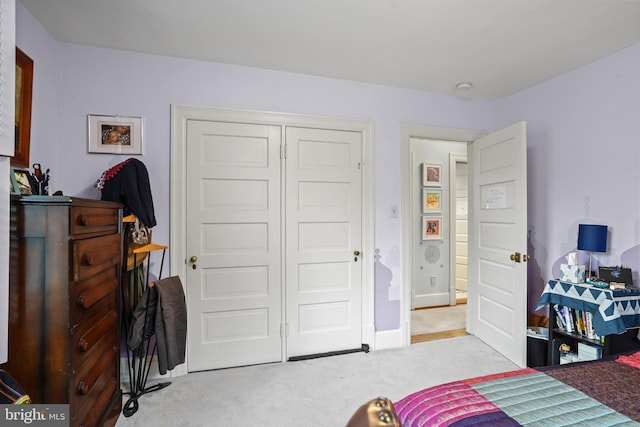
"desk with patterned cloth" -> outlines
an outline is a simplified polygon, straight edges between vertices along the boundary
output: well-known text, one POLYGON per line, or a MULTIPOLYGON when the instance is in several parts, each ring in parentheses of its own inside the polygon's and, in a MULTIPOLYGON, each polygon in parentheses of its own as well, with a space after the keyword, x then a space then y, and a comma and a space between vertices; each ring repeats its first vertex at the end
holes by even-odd
POLYGON ((577 284, 552 280, 547 283, 542 293, 536 310, 541 308, 546 304, 556 304, 593 313, 593 325, 596 333, 600 336, 623 333, 628 329, 640 327, 640 290, 636 289, 630 290, 613 290, 597 288, 587 284, 577 284))

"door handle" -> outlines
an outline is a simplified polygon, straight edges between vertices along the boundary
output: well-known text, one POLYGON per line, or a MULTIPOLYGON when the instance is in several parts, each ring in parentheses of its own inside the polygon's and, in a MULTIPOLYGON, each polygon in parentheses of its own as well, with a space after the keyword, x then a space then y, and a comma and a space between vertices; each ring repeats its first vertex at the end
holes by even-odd
POLYGON ((194 255, 195 256, 191 256, 189 261, 192 263, 192 269, 197 269, 197 267, 196 263, 198 259, 198 257, 194 255))
POLYGON ((360 255, 360 251, 356 250, 353 252, 355 257, 354 256, 354 261, 357 262, 358 260, 358 256, 360 255))
POLYGON ((516 252, 510 255, 510 260, 514 261, 515 262, 520 263, 521 261, 521 254, 518 252, 516 252))

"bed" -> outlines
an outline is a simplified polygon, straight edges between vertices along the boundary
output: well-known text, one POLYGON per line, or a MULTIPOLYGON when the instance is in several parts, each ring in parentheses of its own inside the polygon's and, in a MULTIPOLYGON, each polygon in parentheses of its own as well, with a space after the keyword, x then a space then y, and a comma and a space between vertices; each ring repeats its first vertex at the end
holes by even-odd
POLYGON ((571 425, 604 427, 640 425, 640 352, 595 361, 526 369, 456 381, 424 389, 407 396, 393 404, 402 427, 472 426, 564 426, 571 425))

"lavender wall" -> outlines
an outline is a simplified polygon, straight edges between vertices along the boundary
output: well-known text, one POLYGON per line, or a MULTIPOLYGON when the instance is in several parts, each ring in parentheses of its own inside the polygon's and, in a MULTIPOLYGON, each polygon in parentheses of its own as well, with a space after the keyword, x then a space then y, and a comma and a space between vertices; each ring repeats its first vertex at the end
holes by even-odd
MULTIPOLYGON (((142 116, 144 121, 144 153, 140 158, 149 170, 158 226, 154 228, 154 242, 169 244, 170 105, 175 104, 258 110, 364 119, 375 121, 375 243, 380 259, 396 271, 400 271, 400 223, 398 218, 391 218, 391 206, 400 206, 400 124, 419 124, 481 130, 492 122, 492 102, 470 101, 423 92, 279 72, 56 43, 22 6, 18 3, 17 24, 17 44, 25 47, 35 61, 37 85, 34 89, 34 130, 31 159, 51 168, 55 179, 52 188, 74 196, 99 198, 100 193, 92 187, 103 171, 125 158, 120 156, 87 153, 87 114, 142 116)), ((397 308, 376 311, 376 325, 398 324, 400 315, 397 308)), ((400 276, 392 278, 392 286, 401 286, 400 276)), ((384 293, 389 285, 389 280, 375 287, 385 286, 384 293)))
MULTIPOLYGON (((35 61, 34 106, 31 159, 53 169, 53 188, 70 195, 100 198, 93 184, 104 170, 125 158, 119 156, 87 153, 87 114, 143 116, 144 120, 144 153, 140 158, 149 169, 158 223, 153 238, 159 244, 169 244, 170 105, 177 104, 285 112, 372 120, 375 124, 375 245, 385 266, 399 272, 400 221, 390 217, 391 206, 400 206, 400 124, 413 124, 472 129, 496 129, 520 120, 528 121, 529 215, 533 261, 530 265, 530 299, 536 299, 542 282, 556 275, 561 258, 574 248, 578 222, 603 222, 611 227, 611 252, 599 260, 608 264, 623 262, 638 269, 638 216, 639 210, 638 139, 640 87, 632 79, 640 74, 640 45, 496 102, 470 101, 424 92, 241 67, 56 43, 18 2, 17 9, 17 42, 35 61)), ((397 307, 376 311, 376 325, 398 324, 399 314, 397 307)), ((392 287, 401 285, 401 277, 391 277, 392 287)), ((375 287, 389 287, 387 277, 375 287)))
MULTIPOLYGON (((529 309, 533 310, 545 282, 560 275, 559 265, 564 261, 566 254, 576 250, 578 224, 583 222, 609 225, 609 248, 607 254, 594 254, 594 268, 597 260, 603 265, 623 264, 633 269, 636 285, 640 268, 639 242, 640 186, 640 87, 637 80, 640 73, 640 44, 516 94, 497 103, 495 129, 518 120, 526 120, 528 128, 528 192, 529 252, 534 256, 529 266, 529 309)), ((588 254, 578 252, 580 258, 588 265, 588 254)))

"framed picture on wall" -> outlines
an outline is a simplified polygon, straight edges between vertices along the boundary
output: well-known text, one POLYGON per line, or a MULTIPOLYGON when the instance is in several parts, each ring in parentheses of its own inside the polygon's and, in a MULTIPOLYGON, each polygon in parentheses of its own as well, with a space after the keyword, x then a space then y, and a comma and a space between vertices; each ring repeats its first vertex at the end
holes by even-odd
POLYGON ((15 166, 28 168, 30 163, 29 159, 30 149, 31 116, 32 106, 32 94, 34 65, 34 61, 16 46, 15 85, 15 144, 14 155, 11 159, 10 163, 15 166))
POLYGON ((88 115, 88 153, 95 153, 124 154, 142 154, 142 117, 136 117, 106 116, 98 115, 88 115))
POLYGON ((442 184, 442 164, 435 164, 423 163, 423 186, 431 186, 440 187, 442 184))
POLYGON ((422 240, 442 240, 442 216, 422 216, 422 240))
POLYGON ((423 188, 423 213, 442 213, 442 190, 431 189, 429 188, 423 188))

